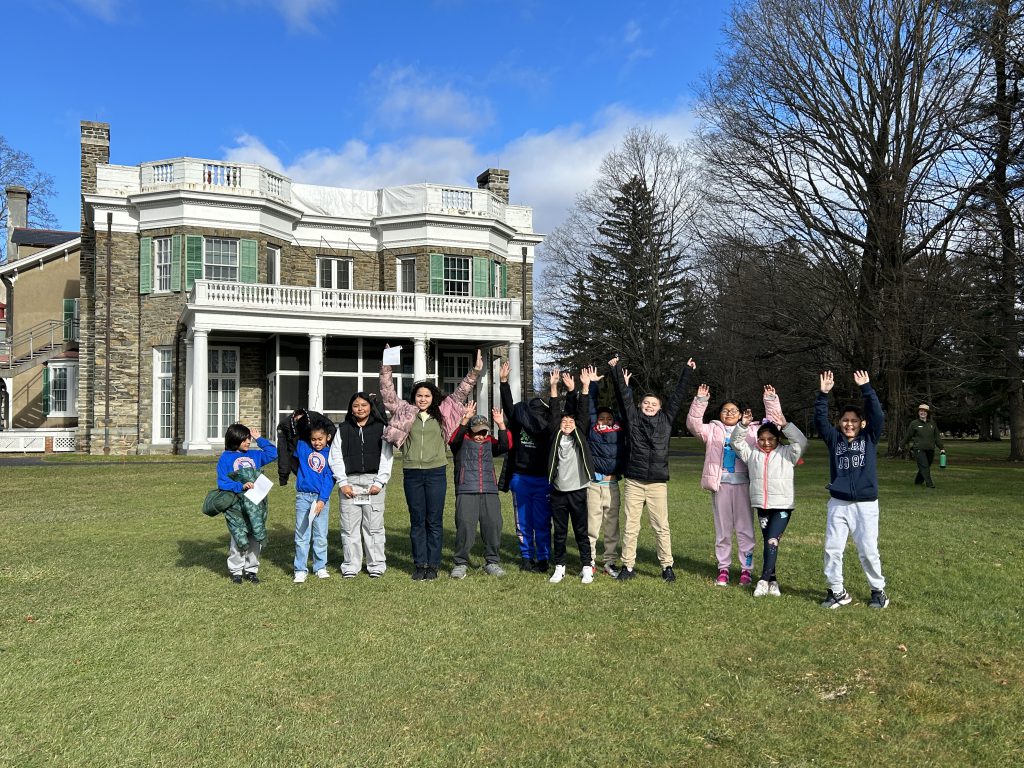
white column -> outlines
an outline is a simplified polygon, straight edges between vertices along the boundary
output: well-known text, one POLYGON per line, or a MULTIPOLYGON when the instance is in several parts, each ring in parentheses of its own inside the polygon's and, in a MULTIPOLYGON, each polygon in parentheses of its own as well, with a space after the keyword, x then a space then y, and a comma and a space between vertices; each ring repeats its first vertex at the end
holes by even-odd
POLYGON ((185 369, 184 392, 185 401, 184 420, 184 433, 183 437, 182 448, 186 450, 190 442, 192 431, 191 427, 192 421, 192 380, 194 364, 194 356, 193 343, 191 338, 186 338, 186 354, 185 369))
POLYGON ((521 368, 522 364, 521 359, 521 341, 511 341, 509 344, 509 361, 510 367, 509 384, 514 402, 520 402, 523 398, 521 368))
POLYGON ((309 334, 309 362, 308 409, 320 412, 323 410, 323 348, 324 336, 315 334, 309 334))
MULTIPOLYGON (((491 399, 490 392, 491 388, 490 351, 482 351, 483 356, 484 366, 480 373, 478 378, 476 394, 477 402, 477 413, 486 416, 489 422, 491 418, 490 407, 491 399)), ((472 364, 475 365, 475 358, 472 364)))
MULTIPOLYGON (((492 361, 490 366, 491 374, 491 385, 489 389, 492 401, 495 404, 491 407, 501 408, 500 389, 500 372, 501 360, 495 357, 492 361)), ((510 414, 505 414, 507 420, 510 414)))
POLYGON ((426 357, 426 339, 421 337, 413 340, 414 344, 413 379, 414 382, 422 381, 427 378, 426 357))
POLYGON ((193 332, 193 345, 191 387, 192 393, 192 411, 190 441, 187 451, 207 450, 211 448, 208 438, 207 430, 208 404, 208 331, 196 329, 193 332))

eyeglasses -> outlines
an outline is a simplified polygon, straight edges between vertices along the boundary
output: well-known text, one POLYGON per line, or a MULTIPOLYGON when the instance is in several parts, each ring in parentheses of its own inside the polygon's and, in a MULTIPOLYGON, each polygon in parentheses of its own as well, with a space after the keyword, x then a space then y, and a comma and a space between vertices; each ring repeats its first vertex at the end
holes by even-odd
POLYGON ((733 408, 723 408, 721 413, 727 415, 735 415, 740 413, 739 409, 733 408))

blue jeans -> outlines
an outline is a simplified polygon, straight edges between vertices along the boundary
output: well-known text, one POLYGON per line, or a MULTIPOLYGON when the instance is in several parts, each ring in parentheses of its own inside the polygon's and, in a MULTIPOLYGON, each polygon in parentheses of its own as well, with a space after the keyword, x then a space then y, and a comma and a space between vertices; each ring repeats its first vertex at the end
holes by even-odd
POLYGON ((293 568, 295 572, 306 572, 311 538, 313 551, 313 572, 327 567, 327 546, 329 526, 329 501, 310 524, 308 518, 310 511, 320 497, 316 492, 296 492, 295 553, 293 568))
POLYGON ((546 478, 517 474, 513 474, 510 485, 516 512, 516 530, 522 558, 541 561, 550 559, 552 538, 552 517, 550 501, 551 486, 546 478))
POLYGON ((410 519, 410 533, 413 561, 417 567, 426 566, 439 568, 441 562, 442 524, 447 486, 447 466, 430 469, 406 469, 403 473, 403 483, 410 519))

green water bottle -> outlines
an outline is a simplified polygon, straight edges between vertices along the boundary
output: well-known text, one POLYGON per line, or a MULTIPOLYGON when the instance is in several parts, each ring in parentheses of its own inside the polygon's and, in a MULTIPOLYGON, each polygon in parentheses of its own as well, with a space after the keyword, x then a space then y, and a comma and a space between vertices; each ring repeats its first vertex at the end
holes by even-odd
POLYGON ((942 469, 946 468, 947 462, 946 453, 944 452, 940 452, 939 461, 939 467, 942 469))

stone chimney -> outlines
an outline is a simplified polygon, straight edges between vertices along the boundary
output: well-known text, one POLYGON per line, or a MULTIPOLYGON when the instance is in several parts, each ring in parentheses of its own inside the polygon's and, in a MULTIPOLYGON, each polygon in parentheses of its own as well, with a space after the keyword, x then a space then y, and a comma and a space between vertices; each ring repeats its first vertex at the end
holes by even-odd
POLYGON ((6 250, 8 262, 17 259, 17 247, 12 241, 14 228, 26 228, 28 224, 28 206, 31 194, 27 188, 17 185, 6 186, 8 214, 6 238, 6 250))
POLYGON ((509 171, 495 168, 489 168, 478 175, 476 180, 479 189, 486 189, 490 191, 500 200, 505 203, 509 203, 509 171))
MULTIPOLYGON (((80 121, 81 137, 81 193, 86 194, 96 193, 97 188, 97 164, 109 164, 110 152, 110 127, 109 123, 86 121, 80 121)), ((85 232, 86 226, 84 208, 83 204, 81 219, 81 231, 85 232)))

